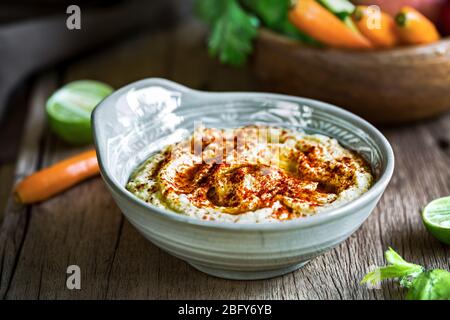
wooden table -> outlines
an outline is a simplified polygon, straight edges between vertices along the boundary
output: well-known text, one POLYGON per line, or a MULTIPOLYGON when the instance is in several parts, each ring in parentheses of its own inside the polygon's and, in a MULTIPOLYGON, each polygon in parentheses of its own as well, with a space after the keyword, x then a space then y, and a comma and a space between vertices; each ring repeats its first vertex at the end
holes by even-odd
MULTIPOLYGON (((438 119, 401 127, 382 129, 393 146, 396 156, 396 168, 394 176, 377 208, 359 230, 340 246, 315 259, 302 269, 278 278, 260 281, 229 281, 208 276, 194 269, 184 262, 167 254, 146 240, 126 221, 109 194, 100 178, 94 178, 46 202, 30 206, 20 206, 9 196, 0 231, 0 297, 8 299, 167 299, 267 299, 399 299, 405 294, 395 283, 387 282, 378 289, 368 289, 358 283, 372 265, 384 264, 383 251, 391 245, 408 260, 430 267, 449 268, 450 250, 426 233, 418 211, 429 201, 437 197, 450 194, 450 113, 438 119), (82 275, 81 290, 67 290, 66 285, 66 268, 73 263, 80 266, 82 275)), ((204 29, 196 23, 189 23, 171 31, 154 34, 140 35, 57 69, 40 77, 35 81, 28 103, 28 112, 13 180, 17 181, 24 176, 84 149, 67 146, 48 131, 43 108, 46 99, 53 90, 71 80, 87 78, 102 80, 116 87, 144 77, 164 77, 201 90, 257 90, 249 70, 224 67, 208 57, 204 45, 204 29)), ((11 190, 11 185, 2 181, 2 190, 11 190)))

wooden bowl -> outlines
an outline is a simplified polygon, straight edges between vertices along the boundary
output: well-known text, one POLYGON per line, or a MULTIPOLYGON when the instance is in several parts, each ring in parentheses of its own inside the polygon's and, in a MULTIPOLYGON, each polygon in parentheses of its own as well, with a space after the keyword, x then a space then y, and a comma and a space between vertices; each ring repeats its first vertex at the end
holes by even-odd
POLYGON ((294 95, 308 97, 332 103, 358 114, 370 121, 378 123, 397 123, 411 121, 435 116, 450 109, 450 38, 425 46, 404 47, 380 51, 359 52, 309 47, 267 30, 261 30, 256 42, 255 54, 252 60, 253 69, 264 89, 294 95))

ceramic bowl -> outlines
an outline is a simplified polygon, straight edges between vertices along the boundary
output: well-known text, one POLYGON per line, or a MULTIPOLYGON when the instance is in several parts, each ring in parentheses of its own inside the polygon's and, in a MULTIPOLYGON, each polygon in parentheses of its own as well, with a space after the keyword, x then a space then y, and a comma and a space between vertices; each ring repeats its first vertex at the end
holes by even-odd
POLYGON ((338 245, 355 232, 373 210, 382 195, 393 173, 394 158, 391 146, 381 133, 366 121, 342 109, 319 101, 283 95, 264 93, 215 93, 196 91, 163 79, 145 79, 126 86, 116 91, 97 106, 93 114, 93 127, 95 143, 102 176, 115 201, 131 224, 151 242, 171 254, 186 261, 197 269, 214 276, 232 279, 257 279, 268 278, 284 274, 299 268, 311 259, 338 245), (252 124, 262 124, 280 126, 309 133, 319 133, 334 137, 343 145, 361 154, 371 165, 377 181, 370 190, 359 198, 343 206, 305 218, 279 223, 239 224, 200 220, 158 208, 139 199, 129 192, 124 187, 135 168, 152 154, 160 150, 164 145, 177 142, 193 131, 194 123, 200 121, 207 127, 237 127, 252 124))

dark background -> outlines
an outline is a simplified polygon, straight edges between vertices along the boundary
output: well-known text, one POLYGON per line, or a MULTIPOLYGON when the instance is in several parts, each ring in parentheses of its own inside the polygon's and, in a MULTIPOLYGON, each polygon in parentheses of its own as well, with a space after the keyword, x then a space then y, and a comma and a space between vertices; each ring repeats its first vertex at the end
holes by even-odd
POLYGON ((2 147, 0 155, 0 162, 11 161, 14 156, 15 143, 1 143, 12 139, 20 134, 21 118, 23 114, 21 106, 26 99, 27 85, 35 74, 86 54, 102 49, 135 34, 171 27, 190 16, 191 10, 191 0, 95 0, 91 1, 41 0, 3 0, 0 4, 0 127, 2 132, 0 140, 2 147), (80 5, 82 30, 68 30, 65 23, 68 16, 65 9, 72 4, 80 5))

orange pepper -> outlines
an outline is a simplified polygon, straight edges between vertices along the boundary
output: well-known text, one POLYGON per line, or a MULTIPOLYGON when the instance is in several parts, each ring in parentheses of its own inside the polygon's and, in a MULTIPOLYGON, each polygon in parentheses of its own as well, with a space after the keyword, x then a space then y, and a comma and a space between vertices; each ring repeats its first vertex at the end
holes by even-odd
POLYGON ((52 166, 37 172, 27 177, 18 184, 15 189, 16 199, 25 204, 37 202, 45 200, 92 176, 99 174, 99 168, 95 150, 90 150, 55 164, 52 166))
POLYGON ((435 26, 431 21, 418 11, 411 7, 405 5, 395 17, 397 29, 402 43, 407 44, 425 44, 437 41, 441 38, 435 26))
POLYGON ((380 10, 378 14, 373 13, 370 7, 366 6, 357 6, 352 18, 359 31, 377 48, 390 48, 396 46, 399 42, 394 19, 388 14, 380 10))
POLYGON ((298 0, 294 7, 288 13, 289 19, 295 26, 312 37, 321 42, 332 47, 351 49, 371 49, 373 46, 368 39, 367 39, 360 33, 347 27, 341 20, 314 0, 298 0))

